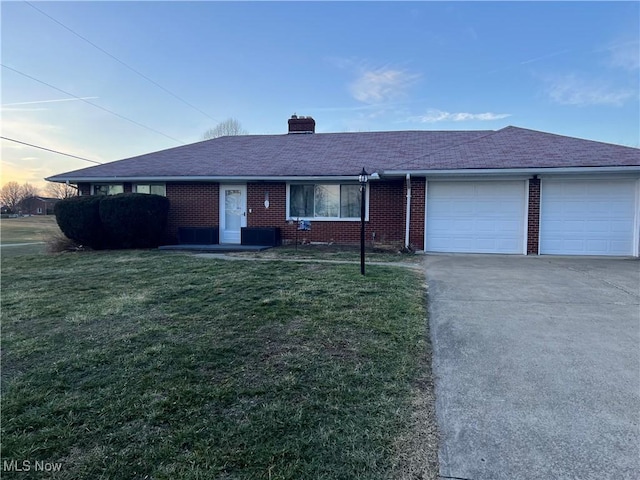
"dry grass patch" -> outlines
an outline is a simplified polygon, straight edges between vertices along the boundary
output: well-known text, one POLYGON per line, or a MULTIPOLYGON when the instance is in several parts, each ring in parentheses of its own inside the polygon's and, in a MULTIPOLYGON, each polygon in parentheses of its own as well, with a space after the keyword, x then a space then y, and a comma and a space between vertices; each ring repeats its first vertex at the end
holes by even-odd
MULTIPOLYGON (((429 356, 423 280, 417 272, 404 268, 370 267, 365 278, 351 265, 323 265, 315 269, 292 262, 230 262, 154 252, 85 252, 50 256, 23 256, 4 260, 2 274, 2 460, 63 462, 62 470, 51 479, 126 478, 327 479, 346 478, 381 479, 401 475, 427 455, 406 451, 417 446, 415 429, 421 420, 415 394, 426 389, 423 381, 429 356)), ((20 478, 43 478, 33 471, 23 473, 20 478)))

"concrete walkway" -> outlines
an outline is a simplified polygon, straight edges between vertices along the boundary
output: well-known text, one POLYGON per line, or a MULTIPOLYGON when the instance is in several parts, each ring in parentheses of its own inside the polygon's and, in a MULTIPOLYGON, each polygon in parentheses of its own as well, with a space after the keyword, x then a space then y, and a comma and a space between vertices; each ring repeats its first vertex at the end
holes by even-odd
POLYGON ((441 439, 439 455, 441 478, 481 480, 573 479, 577 480, 640 479, 640 262, 636 259, 498 256, 443 255, 425 257, 430 303, 430 320, 434 354, 433 364, 436 383, 436 409, 441 439))
POLYGON ((37 245, 46 243, 44 242, 30 242, 28 243, 22 243, 4 244, 0 244, 0 248, 9 247, 25 246, 32 245, 37 245))

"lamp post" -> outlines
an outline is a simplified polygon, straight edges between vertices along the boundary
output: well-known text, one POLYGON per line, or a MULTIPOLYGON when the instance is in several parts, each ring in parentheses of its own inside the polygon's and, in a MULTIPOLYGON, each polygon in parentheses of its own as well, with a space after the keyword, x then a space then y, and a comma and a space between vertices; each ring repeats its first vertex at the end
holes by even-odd
POLYGON ((360 189, 361 195, 361 224, 360 247, 360 266, 361 274, 365 276, 365 196, 366 186, 368 179, 368 174, 363 167, 362 171, 359 176, 360 189))

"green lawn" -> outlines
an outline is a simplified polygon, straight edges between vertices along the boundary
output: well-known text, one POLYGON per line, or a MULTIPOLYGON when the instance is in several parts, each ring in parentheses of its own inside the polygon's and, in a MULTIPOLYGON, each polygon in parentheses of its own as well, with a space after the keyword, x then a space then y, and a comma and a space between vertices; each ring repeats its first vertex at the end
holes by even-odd
MULTIPOLYGON (((348 261, 360 261, 360 247, 348 245, 304 245, 292 246, 288 245, 270 249, 260 252, 240 252, 232 254, 233 256, 250 257, 270 259, 290 258, 299 259, 314 259, 348 261)), ((365 250, 365 258, 366 262, 386 262, 414 264, 418 264, 422 263, 424 256, 417 254, 405 253, 401 253, 397 250, 386 248, 372 248, 368 245, 365 250)))
POLYGON ((20 255, 42 253, 45 251, 45 244, 17 246, 3 246, 9 244, 17 244, 24 243, 45 242, 55 234, 61 234, 54 215, 38 216, 0 219, 0 253, 2 259, 20 255))
MULTIPOLYGON (((434 418, 415 406, 430 396, 430 356, 425 307, 424 278, 412 269, 370 266, 364 278, 353 265, 307 264, 287 262, 231 262, 155 252, 133 251, 125 252, 88 252, 6 258, 2 266, 2 460, 62 462, 61 471, 46 478, 66 479, 329 479, 436 478, 435 443, 416 442, 415 428, 423 430, 434 418), (418 457, 430 464, 420 478, 413 475, 418 457), (416 427, 416 418, 427 419, 416 427)), ((15 478, 44 478, 32 469, 15 478)))

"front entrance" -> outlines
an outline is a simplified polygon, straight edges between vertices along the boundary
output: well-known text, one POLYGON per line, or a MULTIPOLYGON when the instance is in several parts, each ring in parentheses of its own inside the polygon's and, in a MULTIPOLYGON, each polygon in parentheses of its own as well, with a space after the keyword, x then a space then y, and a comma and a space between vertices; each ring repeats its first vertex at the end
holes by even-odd
POLYGON ((246 185, 220 185, 220 243, 241 244, 241 228, 247 225, 246 207, 247 201, 247 196, 246 185))

